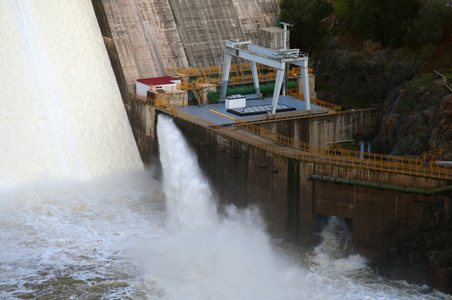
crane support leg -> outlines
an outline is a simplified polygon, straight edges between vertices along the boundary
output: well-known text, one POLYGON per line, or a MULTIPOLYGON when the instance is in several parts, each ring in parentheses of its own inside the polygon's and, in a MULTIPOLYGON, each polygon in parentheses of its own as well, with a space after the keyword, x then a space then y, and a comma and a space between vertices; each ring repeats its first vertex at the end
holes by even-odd
POLYGON ((221 78, 223 82, 222 83, 221 91, 220 96, 220 102, 225 102, 226 94, 229 80, 229 76, 231 64, 232 57, 230 54, 224 53, 223 69, 221 78))
POLYGON ((301 71, 302 75, 302 83, 303 87, 304 97, 306 104, 307 110, 311 110, 310 103, 310 98, 309 81, 308 66, 308 62, 307 60, 303 60, 302 63, 301 71))
POLYGON ((258 98, 262 98, 262 95, 260 91, 259 80, 257 67, 257 63, 255 61, 251 61, 250 63, 251 67, 253 81, 255 90, 255 94, 256 94, 258 98))
POLYGON ((278 102, 282 84, 284 77, 285 70, 283 69, 278 69, 277 72, 274 89, 272 103, 272 114, 275 114, 278 102))

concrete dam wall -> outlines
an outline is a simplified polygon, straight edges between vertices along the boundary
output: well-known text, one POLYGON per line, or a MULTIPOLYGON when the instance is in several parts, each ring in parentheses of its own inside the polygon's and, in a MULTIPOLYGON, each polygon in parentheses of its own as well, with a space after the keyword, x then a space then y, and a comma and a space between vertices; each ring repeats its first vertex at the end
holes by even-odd
POLYGON ((109 39, 114 43, 115 50, 111 48, 110 56, 117 56, 116 67, 122 69, 124 82, 129 92, 134 92, 136 79, 143 78, 164 76, 169 68, 184 67, 201 67, 219 65, 221 58, 221 46, 223 40, 229 40, 257 38, 258 29, 276 25, 279 12, 279 0, 119 0, 92 0, 104 38, 109 39))
MULTIPOLYGON (((425 189, 450 186, 450 180, 441 180, 381 171, 287 158, 214 132, 204 127, 176 119, 177 124, 197 153, 200 166, 212 184, 222 204, 232 203, 238 206, 256 205, 261 209, 270 233, 275 237, 279 237, 306 245, 313 244, 315 237, 315 219, 320 215, 333 215, 343 217, 352 232, 354 249, 358 253, 377 259, 388 255, 392 244, 416 232, 421 224, 438 217, 437 212, 448 211, 452 204, 451 194, 427 195, 315 180, 311 180, 313 175, 344 179, 425 189)), ((277 20, 279 0, 92 0, 95 11, 123 99, 143 163, 149 166, 156 162, 158 155, 156 131, 157 109, 150 105, 130 100, 129 93, 134 92, 136 79, 166 75, 168 69, 178 67, 201 67, 219 65, 221 61, 221 42, 226 39, 256 39, 260 28, 274 26, 277 20)), ((327 146, 334 142, 349 140, 369 142, 380 127, 381 113, 380 109, 369 109, 281 122, 262 123, 257 126, 315 146, 327 146)))
MULTIPOLYGON (((344 166, 304 161, 283 157, 219 134, 207 129, 179 119, 174 119, 198 155, 199 164, 211 182, 222 203, 229 203, 242 207, 254 205, 260 208, 266 221, 268 231, 274 236, 306 245, 313 244, 315 236, 314 227, 316 215, 332 215, 345 218, 353 235, 353 245, 356 252, 376 260, 380 259, 388 255, 392 244, 417 231, 419 224, 432 217, 435 211, 450 204, 451 198, 440 194, 429 196, 419 194, 386 190, 376 188, 311 180, 311 175, 320 175, 398 185, 404 187, 419 187, 427 189, 448 185, 448 181, 344 166)), ((337 115, 336 125, 344 121, 337 115)))

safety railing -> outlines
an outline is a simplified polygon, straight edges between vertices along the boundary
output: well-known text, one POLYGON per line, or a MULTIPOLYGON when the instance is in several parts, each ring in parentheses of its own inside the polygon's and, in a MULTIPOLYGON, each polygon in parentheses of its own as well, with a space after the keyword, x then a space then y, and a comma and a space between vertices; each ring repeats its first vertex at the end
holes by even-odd
MULTIPOLYGON (((179 67, 175 68, 169 68, 167 72, 167 76, 182 75, 192 77, 197 77, 205 75, 218 75, 221 71, 221 66, 208 66, 210 67, 190 68, 183 68, 179 67)), ((230 73, 238 73, 249 72, 251 71, 251 67, 250 63, 244 63, 240 64, 232 64, 230 67, 230 73)), ((275 71, 275 68, 262 64, 257 63, 258 70, 267 71, 275 71)), ((309 69, 311 73, 313 69, 309 69)))
POLYGON ((423 164, 427 161, 432 162, 439 160, 442 154, 442 152, 438 149, 434 149, 434 150, 426 152, 419 157, 412 161, 413 164, 423 164))
MULTIPOLYGON (((285 157, 299 160, 359 168, 371 170, 442 179, 452 179, 452 167, 448 164, 441 164, 435 163, 432 158, 430 163, 419 163, 419 159, 355 151, 338 148, 333 148, 311 145, 260 127, 240 121, 234 126, 222 126, 203 119, 177 109, 164 102, 144 97, 133 95, 132 100, 137 102, 151 105, 176 117, 186 121, 209 129, 264 150, 285 157), (256 138, 251 135, 245 133, 245 131, 256 135, 256 138), (268 142, 263 141, 262 138, 269 140, 268 142)), ((440 153, 436 151, 433 158, 439 158, 440 153)))
MULTIPOLYGON (((242 117, 240 121, 248 123, 262 123, 280 121, 285 121, 298 119, 312 117, 329 114, 341 114, 341 107, 337 105, 333 104, 317 99, 311 99, 311 103, 322 107, 323 108, 314 109, 307 111, 294 111, 284 112, 276 114, 260 115, 256 116, 242 117)), ((296 92, 291 92, 290 95, 295 98, 299 100, 304 101, 304 96, 296 92)))
POLYGON ((364 153, 342 149, 336 149, 333 153, 330 148, 325 147, 315 146, 300 142, 273 132, 268 131, 250 124, 247 125, 241 122, 235 127, 225 127, 208 121, 179 110, 173 109, 173 115, 184 120, 210 129, 219 133, 270 152, 281 156, 299 160, 359 168, 372 170, 433 178, 446 179, 452 179, 452 169, 446 166, 434 165, 425 166, 411 163, 415 159, 402 157, 370 153, 364 153), (259 136, 279 143, 279 145, 272 142, 266 142, 259 138, 255 138, 237 129, 245 129, 259 136), (285 148, 283 145, 290 146, 285 148))
MULTIPOLYGON (((251 74, 245 74, 243 75, 233 76, 228 79, 228 85, 232 85, 249 84, 253 83, 253 78, 251 74)), ((215 77, 202 76, 191 82, 195 82, 199 84, 209 84, 213 85, 220 86, 222 83, 219 77, 215 77)), ((262 74, 258 74, 259 82, 272 82, 276 80, 276 73, 271 72, 271 73, 262 74)), ((288 79, 294 79, 298 77, 297 72, 293 71, 288 74, 288 79)), ((185 83, 187 82, 182 82, 185 83)))
MULTIPOLYGON (((315 105, 320 106, 326 109, 334 111, 336 113, 341 113, 341 106, 337 105, 318 99, 314 98, 310 98, 310 102, 315 105)), ((304 95, 300 94, 297 90, 298 89, 290 89, 289 88, 288 93, 290 96, 300 100, 304 101, 304 95)))
POLYGON ((157 99, 153 99, 145 96, 140 96, 133 93, 130 94, 130 99, 135 102, 143 104, 150 105, 156 108, 167 111, 169 113, 171 113, 173 109, 173 106, 168 103, 170 102, 166 101, 157 99))
MULTIPOLYGON (((190 77, 197 77, 198 81, 201 78, 203 83, 208 83, 217 85, 221 84, 221 70, 219 66, 210 66, 212 67, 190 68, 171 68, 167 71, 168 76, 180 76, 181 78, 190 77)), ((253 83, 253 79, 251 73, 251 67, 249 63, 231 65, 230 74, 234 74, 237 76, 231 76, 228 80, 229 84, 235 85, 238 84, 242 84, 253 83)), ((268 81, 275 81, 276 77, 276 69, 265 65, 257 64, 257 68, 261 71, 258 75, 259 81, 263 82, 268 81)), ((299 77, 301 72, 299 67, 293 67, 287 71, 288 77, 290 79, 294 79, 299 77)), ((308 73, 312 74, 313 70, 310 68, 308 73)))
POLYGON ((196 86, 192 86, 191 91, 200 106, 202 105, 204 106, 206 102, 204 95, 200 89, 196 86))
POLYGON ((265 123, 279 121, 285 121, 311 117, 328 114, 336 114, 336 112, 323 108, 318 108, 320 109, 315 109, 307 111, 300 111, 280 112, 277 114, 258 115, 256 116, 243 117, 240 119, 244 122, 253 123, 265 123))
POLYGON ((130 98, 132 101, 144 104, 152 105, 154 105, 150 103, 152 103, 152 99, 145 96, 140 96, 136 94, 132 93, 130 95, 130 98))
MULTIPOLYGON (((208 66, 210 67, 190 68, 169 68, 167 72, 167 76, 179 75, 181 76, 196 77, 214 75, 219 75, 221 70, 220 66, 208 66)), ((235 73, 242 72, 246 72, 251 70, 250 63, 238 65, 231 65, 230 72, 235 73)))
POLYGON ((199 78, 195 81, 189 82, 182 81, 184 82, 178 83, 176 85, 176 89, 179 90, 187 91, 191 91, 194 89, 198 89, 204 85, 208 83, 208 82, 205 81, 204 78, 199 78))

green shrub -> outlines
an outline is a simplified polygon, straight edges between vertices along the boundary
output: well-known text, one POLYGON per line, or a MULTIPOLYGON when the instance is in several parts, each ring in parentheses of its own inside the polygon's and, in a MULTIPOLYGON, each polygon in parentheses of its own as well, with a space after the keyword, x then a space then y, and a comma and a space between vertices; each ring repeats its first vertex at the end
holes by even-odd
POLYGON ((423 45, 419 54, 419 60, 423 61, 427 61, 435 52, 437 48, 437 46, 436 44, 428 43, 430 44, 423 45))
POLYGON ((295 48, 310 49, 318 47, 321 43, 322 39, 326 32, 325 28, 323 28, 321 22, 324 18, 329 16, 333 11, 332 5, 326 1, 322 0, 282 0, 280 4, 281 12, 281 18, 282 22, 287 22, 295 26, 291 28, 291 45, 295 45, 295 48))
POLYGON ((361 1, 350 1, 354 8, 351 18, 350 24, 353 29, 362 34, 364 38, 372 38, 385 44, 397 47, 408 41, 411 37, 411 28, 413 19, 417 16, 421 5, 420 0, 400 0, 396 1, 390 0, 363 0, 361 1))
POLYGON ((333 2, 336 14, 349 23, 350 27, 363 36, 363 38, 371 38, 394 47, 398 47, 408 42, 413 41, 418 44, 423 45, 430 43, 437 43, 443 35, 443 30, 445 26, 450 26, 452 18, 451 10, 446 7, 444 2, 440 0, 399 0, 395 1, 391 0, 342 0, 333 2))
POLYGON ((412 23, 418 14, 421 7, 419 0, 399 0, 397 1, 387 1, 384 9, 382 12, 382 18, 380 18, 381 28, 381 41, 386 44, 396 47, 398 47, 410 40, 411 34, 412 23))
POLYGON ((415 19, 413 23, 412 38, 415 42, 421 45, 431 43, 437 43, 443 35, 443 29, 450 14, 450 12, 447 8, 444 3, 438 0, 429 0, 424 3, 418 15, 415 19))

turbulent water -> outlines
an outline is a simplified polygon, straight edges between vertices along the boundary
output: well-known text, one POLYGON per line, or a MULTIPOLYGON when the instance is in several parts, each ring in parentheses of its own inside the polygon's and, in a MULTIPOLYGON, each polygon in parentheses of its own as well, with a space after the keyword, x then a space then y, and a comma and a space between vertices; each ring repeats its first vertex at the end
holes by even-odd
POLYGON ((372 271, 363 257, 351 254, 349 235, 341 219, 333 217, 322 232, 322 242, 316 249, 305 249, 271 239, 264 231, 264 223, 258 211, 251 207, 240 211, 231 205, 217 213, 218 205, 193 153, 169 117, 158 117, 158 129, 163 177, 161 182, 155 181, 150 171, 142 170, 138 154, 107 59, 90 1, 30 0, 0 0, 0 28, 3 34, 0 49, 1 83, 0 95, 3 107, 0 116, 0 299, 294 299, 446 299, 444 294, 400 281, 385 280, 372 271))
POLYGON ((446 299, 445 295, 427 288, 382 278, 372 271, 363 257, 351 254, 348 244, 349 234, 342 219, 332 218, 322 232, 322 244, 311 250, 273 240, 265 233, 262 219, 256 209, 239 210, 230 205, 222 215, 216 212, 217 204, 205 179, 199 169, 196 158, 171 120, 166 117, 159 117, 158 128, 163 176, 162 182, 155 181, 149 172, 124 173, 86 181, 66 181, 30 184, 1 193, 0 224, 0 299, 199 299, 446 299))

